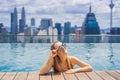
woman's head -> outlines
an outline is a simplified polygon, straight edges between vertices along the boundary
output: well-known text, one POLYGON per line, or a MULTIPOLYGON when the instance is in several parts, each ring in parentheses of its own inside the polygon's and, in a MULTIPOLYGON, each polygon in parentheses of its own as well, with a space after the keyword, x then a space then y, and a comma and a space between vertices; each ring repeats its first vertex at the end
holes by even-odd
POLYGON ((60 56, 65 56, 67 53, 66 45, 63 43, 59 41, 56 41, 52 44, 51 49, 52 50, 57 50, 57 55, 60 56))

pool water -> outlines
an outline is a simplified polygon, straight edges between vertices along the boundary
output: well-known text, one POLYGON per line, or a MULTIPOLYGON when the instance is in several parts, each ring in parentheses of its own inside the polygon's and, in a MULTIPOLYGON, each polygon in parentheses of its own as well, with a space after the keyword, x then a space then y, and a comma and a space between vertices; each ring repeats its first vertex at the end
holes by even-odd
MULTIPOLYGON (((18 72, 36 71, 40 71, 39 70, 43 64, 50 54, 50 48, 51 44, 47 43, 1 43, 0 46, 0 71, 16 72, 20 71, 18 72)), ((98 71, 101 70, 119 70, 120 68, 120 44, 118 43, 67 43, 68 55, 73 56, 75 56, 84 61, 90 64, 93 68, 93 69, 98 71)), ((79 66, 75 66, 76 69, 79 66)))

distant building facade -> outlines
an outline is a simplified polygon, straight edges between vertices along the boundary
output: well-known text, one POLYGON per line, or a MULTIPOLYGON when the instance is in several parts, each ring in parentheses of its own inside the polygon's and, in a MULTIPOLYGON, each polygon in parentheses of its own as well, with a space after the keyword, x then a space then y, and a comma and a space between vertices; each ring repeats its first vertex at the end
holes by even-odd
POLYGON ((10 32, 12 36, 10 36, 11 43, 12 42, 17 42, 17 38, 18 30, 18 19, 17 12, 17 8, 15 6, 14 11, 15 12, 11 13, 11 32, 10 32))
POLYGON ((12 13, 11 14, 11 33, 12 35, 16 35, 18 32, 18 19, 17 12, 17 8, 14 8, 14 12, 12 13))
POLYGON ((3 23, 0 23, 0 34, 2 31, 3 23))
POLYGON ((57 39, 60 41, 62 41, 62 35, 61 37, 62 33, 62 28, 61 23, 55 23, 55 27, 57 30, 57 35, 58 33, 57 39))
POLYGON ((41 20, 40 25, 40 29, 43 30, 45 29, 47 31, 47 35, 49 35, 49 30, 48 29, 50 26, 53 27, 53 22, 51 18, 44 18, 42 19, 41 20))
POLYGON ((7 37, 8 33, 6 29, 3 24, 4 23, 0 23, 0 43, 4 42, 2 43, 4 43, 9 41, 9 37, 8 36, 7 37))
POLYGON ((25 42, 29 42, 32 43, 33 41, 33 31, 31 27, 27 27, 26 29, 25 27, 25 33, 24 31, 25 38, 25 42))
POLYGON ((23 20, 21 18, 19 21, 19 33, 24 33, 24 27, 23 20))
MULTIPOLYGON (((82 29, 81 27, 82 30, 82 34, 87 35, 97 35, 95 34, 99 35, 100 33, 100 29, 97 21, 94 13, 91 12, 91 5, 90 3, 89 12, 88 14, 87 14, 85 19, 82 25, 82 29)), ((94 36, 86 36, 84 40, 86 42, 99 42, 100 41, 100 37, 94 36)))
POLYGON ((25 8, 23 6, 21 14, 21 19, 19 21, 19 31, 20 33, 24 33, 24 29, 26 25, 26 19, 25 12, 25 8))
MULTIPOLYGON (((91 34, 100 34, 100 29, 94 13, 91 12, 91 8, 90 9, 89 13, 87 14, 85 19, 82 25, 82 34, 87 34, 88 35, 90 34, 91 35, 91 34)), ((90 6, 91 7, 91 6, 90 6)))
POLYGON ((35 26, 35 18, 31 18, 31 26, 35 26))
POLYGON ((65 22, 64 25, 64 30, 63 34, 64 34, 63 42, 65 42, 69 43, 70 41, 70 37, 69 36, 71 28, 71 23, 69 22, 65 22))
POLYGON ((112 36, 109 36, 109 42, 112 43, 120 43, 120 27, 112 27, 110 30, 110 35, 112 36))

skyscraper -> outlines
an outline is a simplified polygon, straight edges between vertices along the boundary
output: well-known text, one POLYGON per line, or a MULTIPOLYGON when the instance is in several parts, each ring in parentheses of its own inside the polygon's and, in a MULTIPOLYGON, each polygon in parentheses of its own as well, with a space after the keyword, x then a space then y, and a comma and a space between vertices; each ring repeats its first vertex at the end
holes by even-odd
POLYGON ((0 23, 0 34, 2 31, 3 23, 0 23))
MULTIPOLYGON (((98 34, 96 35, 100 34, 100 29, 97 21, 94 13, 92 13, 91 2, 90 0, 90 2, 89 13, 87 14, 85 19, 82 25, 82 29, 81 27, 82 31, 81 29, 82 33, 82 34, 89 35, 98 34)), ((99 37, 101 36, 85 36, 85 40, 84 38, 83 42, 99 42, 101 38, 99 37)))
POLYGON ((35 26, 35 18, 31 18, 31 26, 35 26))
POLYGON ((64 35, 69 35, 71 27, 71 23, 69 22, 65 22, 64 25, 64 35))
POLYGON ((62 28, 61 23, 55 23, 55 28, 57 28, 58 33, 56 33, 61 35, 62 33, 62 28))
POLYGON ((42 20, 41 18, 40 27, 41 29, 45 29, 51 26, 53 26, 53 23, 51 18, 43 18, 42 20))
POLYGON ((13 30, 14 24, 14 13, 11 13, 11 30, 10 34, 13 34, 13 30))
POLYGON ((100 34, 100 31, 99 26, 94 13, 92 13, 91 7, 91 3, 90 1, 89 13, 87 14, 82 26, 82 34, 100 34))
POLYGON ((22 7, 21 18, 19 21, 19 32, 23 33, 24 31, 24 30, 26 23, 26 18, 25 13, 25 9, 26 8, 22 7))
POLYGON ((43 18, 42 20, 41 18, 40 27, 41 30, 46 30, 47 31, 47 35, 49 35, 49 30, 48 29, 50 26, 53 27, 53 22, 51 18, 43 18))
POLYGON ((15 12, 11 13, 11 34, 16 35, 17 35, 18 31, 18 19, 17 12, 17 8, 15 6, 14 11, 15 12))
POLYGON ((25 9, 26 8, 22 7, 21 19, 23 20, 23 24, 25 28, 26 22, 26 18, 25 13, 25 9))
POLYGON ((14 11, 15 12, 11 13, 11 35, 13 36, 10 36, 10 40, 12 40, 9 42, 16 42, 17 40, 18 27, 18 19, 17 12, 17 8, 15 6, 14 11))
POLYGON ((61 23, 55 23, 55 27, 57 30, 58 37, 56 38, 60 41, 62 41, 61 35, 62 33, 62 28, 61 23))
POLYGON ((22 33, 24 32, 24 23, 22 19, 20 19, 19 22, 19 32, 22 33))
POLYGON ((69 22, 65 22, 64 25, 64 33, 63 31, 64 35, 63 41, 67 43, 69 43, 70 40, 69 37, 70 32, 71 28, 71 23, 69 22))

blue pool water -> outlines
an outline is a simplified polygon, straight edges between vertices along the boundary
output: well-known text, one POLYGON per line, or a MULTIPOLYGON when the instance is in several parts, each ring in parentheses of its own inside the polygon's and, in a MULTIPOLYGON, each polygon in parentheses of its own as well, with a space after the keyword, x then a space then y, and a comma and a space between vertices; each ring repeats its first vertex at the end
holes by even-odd
MULTIPOLYGON (((0 46, 0 71, 6 71, 15 72, 20 71, 18 72, 35 71, 39 71, 39 70, 47 58, 50 54, 50 45, 52 44, 42 43, 8 43, 1 43, 0 46)), ((120 70, 120 44, 118 43, 68 43, 67 45, 66 43, 68 50, 68 55, 75 56, 84 61, 88 63, 92 66, 94 70, 120 70)), ((79 66, 75 66, 76 68, 79 66)))

